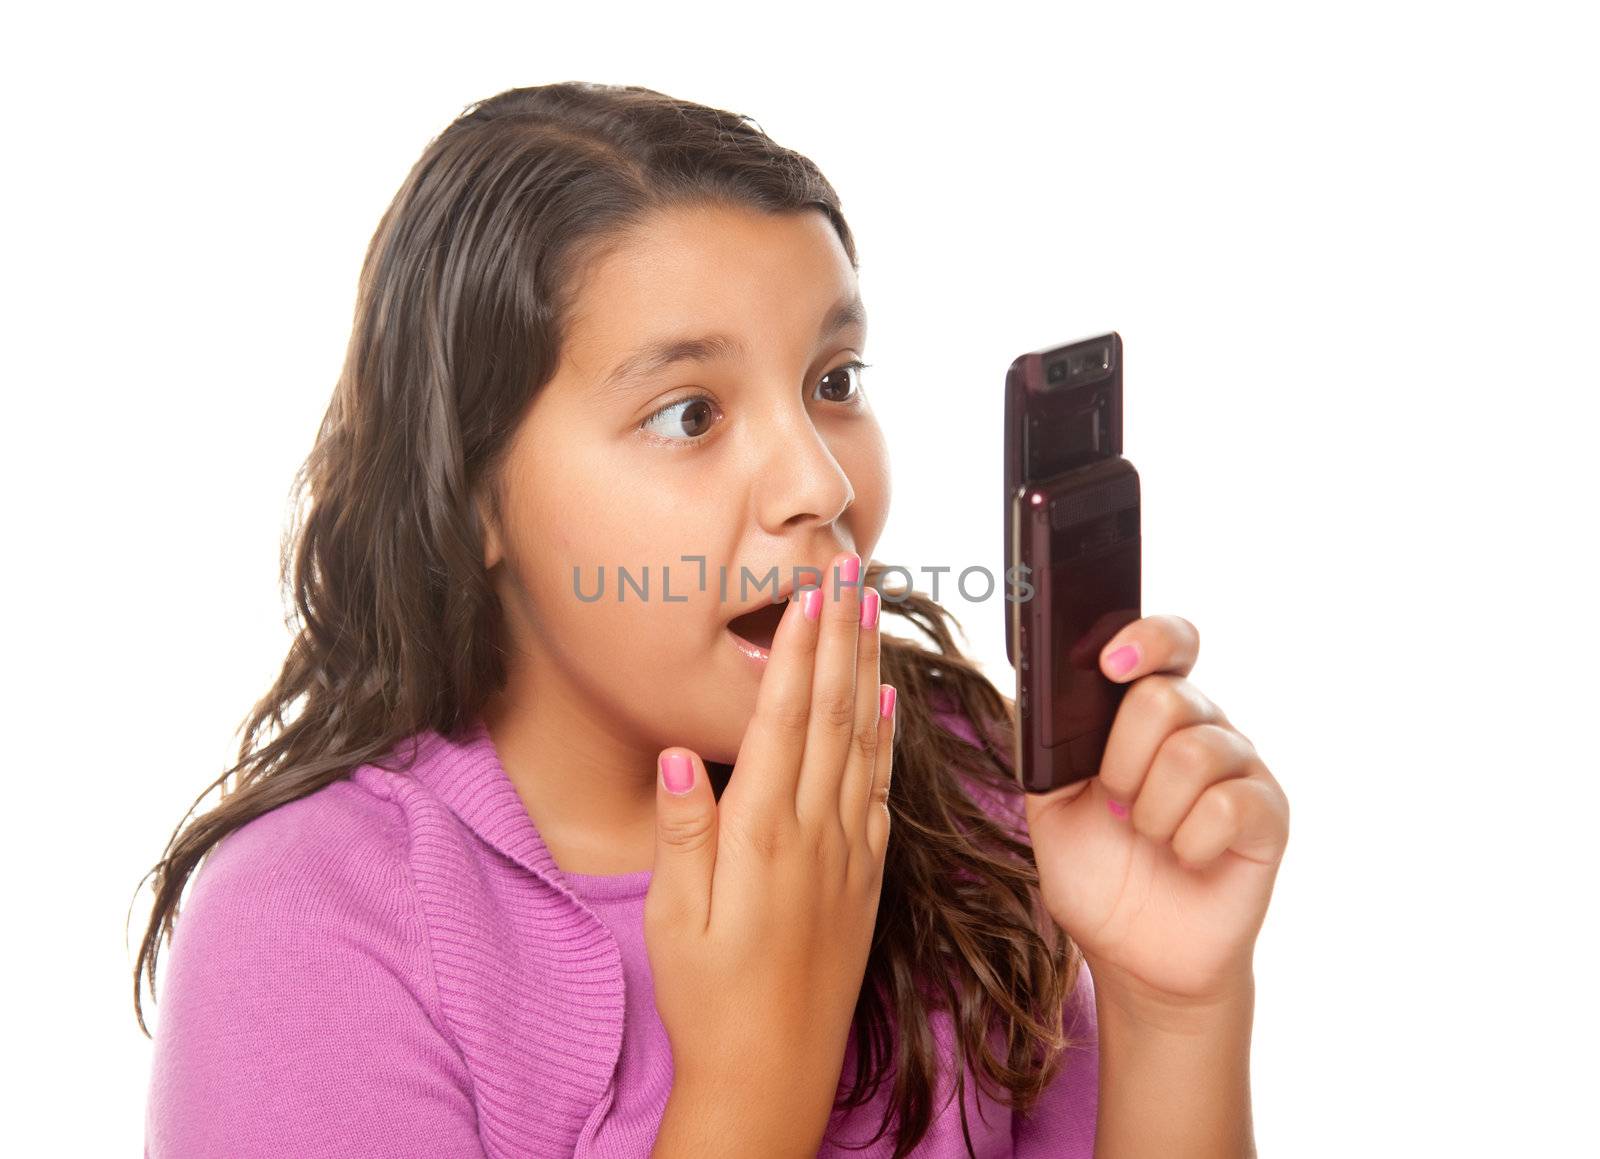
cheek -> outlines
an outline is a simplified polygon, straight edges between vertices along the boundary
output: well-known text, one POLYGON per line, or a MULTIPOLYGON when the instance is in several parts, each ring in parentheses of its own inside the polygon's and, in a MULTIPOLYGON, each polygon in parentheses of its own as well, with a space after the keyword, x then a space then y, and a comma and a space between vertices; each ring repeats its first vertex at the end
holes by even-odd
MULTIPOLYGON (((733 694, 743 689, 728 679, 738 658, 731 646, 717 638, 707 601, 715 596, 715 569, 708 574, 708 592, 699 591, 699 566, 656 557, 653 544, 639 544, 636 553, 623 543, 607 543, 580 572, 583 600, 574 592, 570 563, 563 578, 538 596, 544 620, 544 641, 555 663, 619 734, 634 736, 652 745, 690 744, 710 759, 729 760, 711 753, 734 753, 741 736, 733 694), (664 574, 670 577, 670 589, 663 589, 664 574)), ((703 544, 690 551, 705 555, 703 544)))
POLYGON ((697 643, 694 635, 705 636, 708 602, 716 598, 714 533, 704 520, 704 508, 690 496, 682 502, 659 503, 657 496, 548 488, 538 500, 523 541, 524 579, 544 630, 563 653, 590 666, 600 662, 619 674, 638 665, 648 671, 697 643), (704 564, 684 557, 707 557, 704 564))
POLYGON ((891 497, 890 468, 887 446, 880 429, 875 422, 860 439, 841 453, 849 457, 842 459, 842 464, 850 478, 855 497, 852 528, 858 550, 869 558, 887 520, 891 497))

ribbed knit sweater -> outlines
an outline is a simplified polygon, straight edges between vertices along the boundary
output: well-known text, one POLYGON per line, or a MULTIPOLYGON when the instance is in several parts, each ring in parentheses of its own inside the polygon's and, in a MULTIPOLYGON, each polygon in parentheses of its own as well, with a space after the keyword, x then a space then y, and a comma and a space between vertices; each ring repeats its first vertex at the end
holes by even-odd
MULTIPOLYGON (((365 764, 323 789, 274 809, 227 835, 203 862, 177 919, 159 987, 145 1142, 146 1159, 310 1159, 648 1156, 672 1086, 672 1053, 654 1006, 641 919, 650 872, 608 876, 567 874, 552 860, 481 721, 459 737, 418 733, 415 764, 395 772, 365 764)), ((1097 1098, 1097 1048, 1092 982, 1084 966, 1063 1026, 1079 1042, 1030 1117, 1018 1116, 965 1081, 968 1127, 979 1157, 1091 1157, 1097 1098)), ((871 1138, 882 1120, 889 1083, 875 1100, 832 1117, 819 1155, 835 1159, 892 1155, 890 1135, 862 1151, 839 1147, 871 1138)), ((951 1075, 942 1075, 934 1123, 916 1155, 966 1155, 951 1075)), ((937 1011, 930 1022, 943 1059, 952 1058, 949 1015, 937 1011)), ((944 725, 972 742, 970 722, 945 714, 944 725)), ((853 1035, 841 1081, 855 1074, 853 1035)))

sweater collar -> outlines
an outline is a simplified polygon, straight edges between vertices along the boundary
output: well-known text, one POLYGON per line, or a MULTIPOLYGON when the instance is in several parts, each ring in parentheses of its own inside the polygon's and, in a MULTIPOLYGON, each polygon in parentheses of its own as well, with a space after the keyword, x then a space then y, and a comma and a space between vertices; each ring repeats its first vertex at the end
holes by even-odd
POLYGON ((551 883, 560 881, 560 871, 503 766, 481 714, 462 733, 446 734, 430 729, 415 735, 415 759, 410 769, 412 776, 428 786, 457 816, 483 840, 517 864, 551 883))
POLYGON ((432 846, 452 844, 427 828, 451 813, 485 845, 528 873, 541 886, 530 889, 520 874, 492 874, 499 890, 491 890, 485 876, 434 852, 419 859, 436 874, 445 866, 456 872, 433 881, 432 902, 448 907, 448 938, 432 943, 438 988, 463 1050, 496 1078, 495 1087, 478 1087, 485 1139, 527 1141, 517 1154, 568 1155, 581 1152, 612 1105, 626 1017, 626 982, 620 946, 606 924, 572 893, 503 766, 482 716, 460 732, 446 735, 429 728, 401 740, 382 767, 407 776, 444 809, 418 811, 417 841, 432 846))

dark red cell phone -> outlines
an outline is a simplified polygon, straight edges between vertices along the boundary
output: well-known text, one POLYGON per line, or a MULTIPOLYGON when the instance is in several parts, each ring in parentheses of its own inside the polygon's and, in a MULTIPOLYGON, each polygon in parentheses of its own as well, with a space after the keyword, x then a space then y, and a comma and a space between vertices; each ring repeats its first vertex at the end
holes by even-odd
POLYGON ((1098 653, 1113 634, 1141 615, 1140 491, 1138 473, 1122 455, 1122 341, 1113 333, 1025 354, 1015 359, 1006 377, 1005 514, 1007 653, 1017 672, 1017 775, 1025 791, 1044 792, 1097 775, 1111 724, 1127 686, 1112 681, 1099 671, 1098 653))

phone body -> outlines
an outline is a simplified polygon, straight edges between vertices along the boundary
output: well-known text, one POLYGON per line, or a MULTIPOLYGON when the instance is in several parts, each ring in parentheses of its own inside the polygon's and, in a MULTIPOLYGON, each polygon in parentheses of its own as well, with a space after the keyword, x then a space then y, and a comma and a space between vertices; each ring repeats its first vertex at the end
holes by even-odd
POLYGON ((1007 592, 1007 652, 1016 672, 1016 777, 1027 792, 1044 792, 1097 775, 1112 721, 1128 686, 1109 680, 1098 668, 1099 651, 1118 630, 1141 615, 1140 481, 1136 470, 1122 455, 1122 342, 1114 333, 1019 355, 1007 374, 1005 449, 1007 592))

